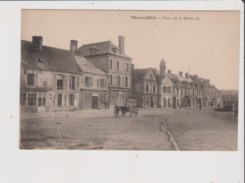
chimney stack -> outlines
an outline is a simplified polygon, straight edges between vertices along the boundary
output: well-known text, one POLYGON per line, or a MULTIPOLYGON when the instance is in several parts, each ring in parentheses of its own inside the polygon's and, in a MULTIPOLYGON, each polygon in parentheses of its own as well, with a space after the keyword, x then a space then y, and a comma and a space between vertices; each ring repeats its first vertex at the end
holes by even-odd
POLYGON ((119 46, 120 54, 124 54, 125 52, 125 37, 124 37, 120 35, 118 36, 118 40, 119 46))
POLYGON ((71 40, 70 43, 70 51, 74 56, 75 54, 77 49, 78 43, 79 42, 75 40, 71 40))
POLYGON ((189 76, 189 74, 187 73, 185 73, 185 77, 188 78, 189 76))
POLYGON ((183 77, 183 71, 179 71, 179 75, 183 77))
POLYGON ((171 74, 171 70, 168 70, 168 73, 171 74))
POLYGON ((37 49, 40 51, 44 50, 43 49, 42 45, 43 43, 43 37, 41 36, 32 36, 32 43, 34 43, 35 44, 37 49))

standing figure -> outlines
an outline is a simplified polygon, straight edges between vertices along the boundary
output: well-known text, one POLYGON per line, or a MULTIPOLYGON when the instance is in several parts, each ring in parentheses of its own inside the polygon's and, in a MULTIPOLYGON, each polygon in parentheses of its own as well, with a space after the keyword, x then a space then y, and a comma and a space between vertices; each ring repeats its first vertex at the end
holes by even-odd
POLYGON ((234 118, 236 118, 238 114, 238 107, 236 103, 235 105, 234 108, 235 106, 234 111, 234 118))
POLYGON ((199 110, 202 110, 202 106, 200 102, 199 106, 199 110))

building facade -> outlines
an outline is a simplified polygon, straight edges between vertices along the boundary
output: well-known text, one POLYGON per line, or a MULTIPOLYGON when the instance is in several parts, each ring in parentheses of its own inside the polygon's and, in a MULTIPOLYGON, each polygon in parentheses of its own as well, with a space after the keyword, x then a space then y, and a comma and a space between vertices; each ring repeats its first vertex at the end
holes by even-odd
POLYGON ((144 108, 154 108, 158 107, 158 83, 157 79, 156 72, 155 70, 151 68, 146 68, 148 69, 133 69, 132 72, 132 95, 135 99, 136 98, 137 103, 137 107, 144 108))
POLYGON ((113 106, 117 103, 124 103, 127 97, 131 96, 131 58, 125 54, 125 39, 123 36, 119 36, 118 40, 119 42, 118 47, 110 41, 101 42, 84 45, 77 49, 80 53, 82 55, 94 65, 100 69, 108 75, 109 101, 109 106, 113 106))
POLYGON ((71 110, 76 110, 79 106, 79 73, 80 71, 73 56, 72 56, 68 50, 64 50, 45 46, 42 45, 43 39, 41 36, 32 36, 32 42, 26 41, 21 41, 21 60, 20 101, 21 111, 40 112, 50 111, 71 110))
POLYGON ((80 109, 107 109, 109 106, 109 101, 108 80, 108 75, 104 72, 96 67, 82 56, 76 56, 75 54, 75 58, 81 70, 79 83, 80 85, 80 101, 79 99, 80 104, 79 105, 80 109))

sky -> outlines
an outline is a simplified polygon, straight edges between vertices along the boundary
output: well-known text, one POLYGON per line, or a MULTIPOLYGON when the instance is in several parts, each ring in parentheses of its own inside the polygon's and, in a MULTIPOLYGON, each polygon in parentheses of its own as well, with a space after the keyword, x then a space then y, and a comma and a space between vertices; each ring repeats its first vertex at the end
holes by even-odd
POLYGON ((187 72, 192 75, 197 75, 203 78, 210 79, 211 84, 213 84, 219 89, 238 89, 239 67, 239 45, 240 23, 238 11, 123 11, 69 10, 22 10, 21 39, 31 41, 33 35, 43 36, 43 44, 49 46, 65 49, 69 49, 71 39, 77 40, 79 46, 85 44, 111 40, 114 44, 118 45, 118 36, 122 34, 125 38, 125 53, 132 58, 136 68, 159 68, 160 61, 164 59, 166 63, 166 67, 176 74, 180 71, 187 72), (145 19, 148 15, 151 19, 145 19))

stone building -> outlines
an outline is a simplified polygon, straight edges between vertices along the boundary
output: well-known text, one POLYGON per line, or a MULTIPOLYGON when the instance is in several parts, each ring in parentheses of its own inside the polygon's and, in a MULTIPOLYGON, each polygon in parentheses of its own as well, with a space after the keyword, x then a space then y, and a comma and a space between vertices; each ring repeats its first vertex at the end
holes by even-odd
POLYGON ((166 64, 164 60, 161 60, 160 65, 160 69, 158 89, 159 95, 159 106, 162 108, 168 108, 191 107, 195 107, 200 104, 204 106, 216 106, 221 105, 222 101, 221 99, 221 95, 218 89, 213 85, 211 85, 209 79, 204 79, 195 75, 189 75, 189 73, 185 73, 185 76, 182 70, 177 74, 172 74, 170 69, 166 73, 166 64))
POLYGON ((146 108, 154 108, 158 107, 158 83, 157 79, 156 70, 151 68, 147 68, 145 69, 133 69, 132 72, 132 95, 135 99, 136 98, 137 103, 137 107, 146 108))
POLYGON ((109 75, 109 82, 108 86, 109 90, 109 100, 110 106, 114 106, 116 102, 124 103, 127 97, 131 96, 131 59, 125 52, 125 39, 123 36, 119 36, 118 39, 119 44, 117 46, 110 41, 99 42, 88 44, 82 45, 79 49, 78 47, 78 51, 82 55, 94 65, 100 69, 104 72, 109 75))
POLYGON ((32 42, 26 41, 21 41, 21 55, 20 98, 20 102, 21 110, 24 111, 38 112, 43 111, 76 110, 79 106, 79 75, 81 71, 77 66, 76 61, 71 53, 67 50, 59 49, 42 45, 44 39, 40 36, 32 36, 32 42))
POLYGON ((75 56, 75 58, 78 64, 81 69, 80 80, 80 108, 82 109, 86 108, 99 109, 104 109, 108 108, 109 99, 108 84, 108 75, 96 67, 83 57, 81 56, 75 56))

